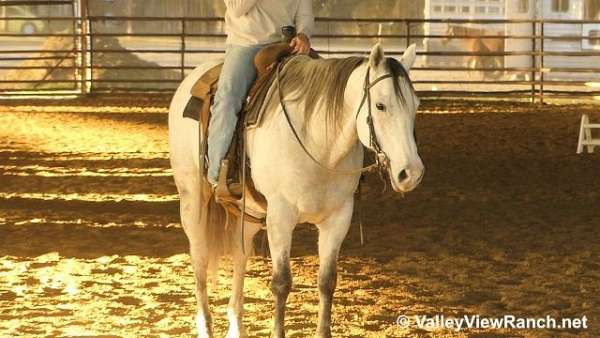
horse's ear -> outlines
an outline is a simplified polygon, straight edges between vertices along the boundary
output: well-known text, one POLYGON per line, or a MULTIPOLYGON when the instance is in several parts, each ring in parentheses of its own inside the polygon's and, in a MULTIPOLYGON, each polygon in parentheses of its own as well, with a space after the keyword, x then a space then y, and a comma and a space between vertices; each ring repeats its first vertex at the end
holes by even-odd
POLYGON ((413 65, 416 59, 416 44, 411 44, 405 51, 401 59, 401 62, 407 72, 408 72, 413 65))
POLYGON ((384 54, 383 48, 382 48, 380 43, 377 43, 372 49, 369 58, 369 64, 371 68, 377 68, 383 61, 385 57, 384 54))

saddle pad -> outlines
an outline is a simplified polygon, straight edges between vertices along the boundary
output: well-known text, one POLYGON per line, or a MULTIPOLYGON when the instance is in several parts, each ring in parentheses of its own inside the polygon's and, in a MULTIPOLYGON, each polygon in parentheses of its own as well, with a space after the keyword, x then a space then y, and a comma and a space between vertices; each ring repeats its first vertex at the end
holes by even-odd
POLYGON ((210 106, 212 102, 212 98, 217 88, 219 78, 223 64, 220 64, 215 66, 202 75, 196 82, 190 91, 191 97, 186 106, 183 113, 183 117, 190 118, 195 120, 208 121, 210 112, 210 106))

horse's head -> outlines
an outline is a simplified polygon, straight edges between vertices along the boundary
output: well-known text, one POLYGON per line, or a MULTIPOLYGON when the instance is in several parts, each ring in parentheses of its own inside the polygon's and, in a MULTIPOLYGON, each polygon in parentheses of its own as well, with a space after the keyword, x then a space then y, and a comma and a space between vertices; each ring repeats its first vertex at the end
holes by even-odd
POLYGON ((447 27, 445 34, 445 37, 441 38, 440 40, 444 46, 448 45, 448 44, 453 38, 454 35, 458 35, 456 33, 456 26, 448 24, 447 27))
POLYGON ((413 190, 420 182, 424 173, 424 167, 421 159, 418 155, 414 131, 416 111, 420 102, 407 75, 416 58, 416 48, 414 44, 407 49, 399 62, 395 59, 385 57, 382 47, 378 44, 372 49, 369 59, 367 78, 365 82, 365 101, 357 117, 357 130, 361 143, 371 149, 379 152, 389 160, 388 169, 393 189, 398 192, 407 192, 413 190))

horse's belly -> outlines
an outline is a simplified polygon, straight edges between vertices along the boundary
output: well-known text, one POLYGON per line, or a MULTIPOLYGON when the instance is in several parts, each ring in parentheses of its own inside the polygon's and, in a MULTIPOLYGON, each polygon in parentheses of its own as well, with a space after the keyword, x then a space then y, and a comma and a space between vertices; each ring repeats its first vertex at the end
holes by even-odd
POLYGON ((353 193, 347 193, 343 194, 337 194, 328 198, 327 195, 304 195, 307 197, 299 200, 297 204, 299 213, 300 223, 308 222, 309 223, 318 224, 343 207, 345 203, 344 202, 353 197, 353 193))
POLYGON ((271 178, 264 184, 257 184, 257 188, 263 193, 268 201, 271 200, 282 199, 294 207, 298 212, 299 222, 318 223, 337 211, 342 208, 346 201, 352 198, 355 190, 358 179, 351 178, 337 179, 321 175, 320 180, 307 180, 306 178, 290 175, 288 179, 282 180, 278 179, 275 173, 269 174, 265 173, 265 177, 271 178))

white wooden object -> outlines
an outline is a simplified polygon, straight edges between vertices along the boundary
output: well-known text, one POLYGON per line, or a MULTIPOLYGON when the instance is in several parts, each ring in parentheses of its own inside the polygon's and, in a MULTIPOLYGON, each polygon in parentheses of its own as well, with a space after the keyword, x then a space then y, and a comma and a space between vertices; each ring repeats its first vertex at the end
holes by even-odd
POLYGON ((588 153, 594 153, 594 146, 600 146, 600 138, 593 139, 592 134, 592 129, 600 129, 600 124, 593 124, 589 122, 589 118, 587 114, 583 114, 581 120, 580 130, 579 135, 577 151, 577 154, 581 154, 584 150, 584 146, 587 147, 588 153))

